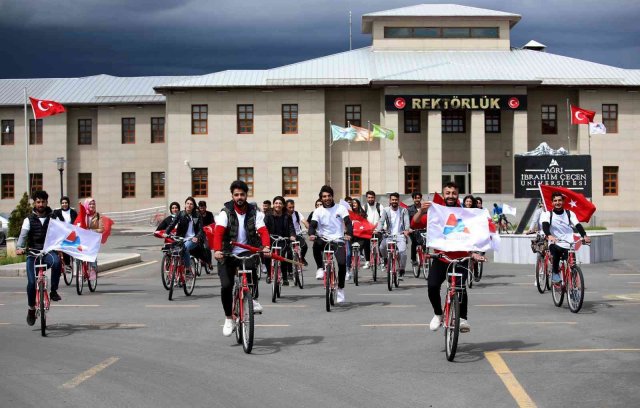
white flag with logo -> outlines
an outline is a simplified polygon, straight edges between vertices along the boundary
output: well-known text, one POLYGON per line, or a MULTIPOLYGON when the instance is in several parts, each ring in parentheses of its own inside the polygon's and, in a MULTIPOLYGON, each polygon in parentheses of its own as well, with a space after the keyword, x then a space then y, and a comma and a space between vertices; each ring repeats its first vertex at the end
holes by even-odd
POLYGON ((505 203, 504 202, 502 208, 503 214, 513 215, 511 216, 516 216, 516 210, 518 210, 514 207, 511 207, 511 206, 505 203))
POLYGON ((55 251, 61 251, 77 259, 84 261, 93 262, 96 260, 101 244, 102 234, 84 229, 74 225, 54 219, 50 219, 44 245, 44 252, 55 251))
POLYGON ((589 133, 593 135, 598 134, 605 134, 607 133, 605 125, 602 123, 595 122, 591 122, 590 124, 589 122, 589 133))
POLYGON ((427 247, 444 251, 487 251, 491 249, 498 249, 498 241, 495 241, 489 228, 488 214, 485 209, 472 209, 456 207, 448 207, 432 203, 428 211, 427 240, 427 247))

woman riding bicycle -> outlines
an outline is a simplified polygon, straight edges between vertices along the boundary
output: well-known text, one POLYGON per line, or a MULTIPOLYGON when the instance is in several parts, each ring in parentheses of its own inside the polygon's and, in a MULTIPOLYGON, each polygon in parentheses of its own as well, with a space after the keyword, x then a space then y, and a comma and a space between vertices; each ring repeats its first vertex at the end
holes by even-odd
POLYGON ((175 235, 185 239, 183 258, 183 263, 187 271, 191 268, 190 255, 192 253, 204 262, 211 268, 211 252, 204 250, 203 243, 205 239, 205 235, 202 227, 202 221, 198 214, 196 200, 192 197, 188 197, 185 201, 185 209, 177 214, 173 220, 165 230, 165 235, 171 235, 175 227, 175 235))
MULTIPOLYGON (((351 208, 353 213, 366 219, 367 215, 359 200, 354 198, 352 201, 351 208)), ((352 243, 359 243, 362 253, 369 253, 370 249, 370 239, 360 238, 354 236, 352 239, 352 243)))

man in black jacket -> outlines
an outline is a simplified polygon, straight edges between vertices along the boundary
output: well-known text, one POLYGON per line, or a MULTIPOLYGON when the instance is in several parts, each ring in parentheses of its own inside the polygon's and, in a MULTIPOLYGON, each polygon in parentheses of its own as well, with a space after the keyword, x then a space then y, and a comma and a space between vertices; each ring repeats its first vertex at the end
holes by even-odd
POLYGON ((200 218, 202 218, 202 227, 207 226, 212 224, 215 222, 213 213, 207 210, 207 205, 206 201, 202 200, 198 202, 198 210, 200 218))
MULTIPOLYGON (((18 241, 16 253, 19 255, 25 254, 25 241, 26 239, 27 248, 41 251, 43 249, 49 222, 52 216, 52 211, 48 204, 48 194, 44 191, 38 190, 33 195, 33 212, 24 220, 18 241)), ((35 311, 36 294, 35 257, 28 254, 26 264, 27 276, 28 280, 27 291, 29 310, 28 308, 27 322, 30 326, 34 325, 36 320, 36 309, 35 311)), ((61 271, 61 267, 59 257, 54 253, 43 256, 43 260, 52 270, 50 299, 53 301, 58 301, 62 299, 57 292, 61 271)))
MULTIPOLYGON (((73 224, 77 218, 77 214, 76 210, 70 207, 70 200, 68 196, 63 196, 60 201, 61 208, 54 210, 53 209, 52 218, 71 224, 73 224)), ((67 270, 71 271, 71 256, 63 252, 64 263, 66 266, 67 270)))
MULTIPOLYGON (((276 196, 273 200, 273 207, 271 212, 265 215, 265 224, 270 235, 277 235, 283 237, 288 237, 292 241, 296 239, 295 230, 291 216, 284 210, 285 200, 282 196, 276 196)), ((289 286, 289 275, 291 271, 291 264, 285 262, 281 263, 283 279, 283 286, 289 286)), ((282 249, 281 255, 288 258, 292 258, 291 255, 290 246, 283 243, 279 243, 282 249)), ((267 274, 268 280, 271 275, 271 263, 267 262, 267 274)))

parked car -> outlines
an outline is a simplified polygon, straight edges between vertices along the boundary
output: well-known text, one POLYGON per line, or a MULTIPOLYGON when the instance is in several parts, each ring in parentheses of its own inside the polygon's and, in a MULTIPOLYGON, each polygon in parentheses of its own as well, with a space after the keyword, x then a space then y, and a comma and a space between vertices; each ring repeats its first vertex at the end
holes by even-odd
POLYGON ((8 228, 9 224, 8 218, 3 217, 5 216, 0 215, 0 245, 2 245, 5 243, 8 232, 8 228))

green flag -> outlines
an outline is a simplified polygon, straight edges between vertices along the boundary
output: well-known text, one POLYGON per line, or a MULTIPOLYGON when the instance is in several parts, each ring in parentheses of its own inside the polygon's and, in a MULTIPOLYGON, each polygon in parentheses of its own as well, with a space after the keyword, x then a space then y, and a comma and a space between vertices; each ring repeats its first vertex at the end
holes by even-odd
POLYGON ((393 130, 385 128, 379 125, 373 124, 373 127, 372 136, 376 138, 384 138, 389 140, 393 140, 395 136, 395 134, 393 130))

